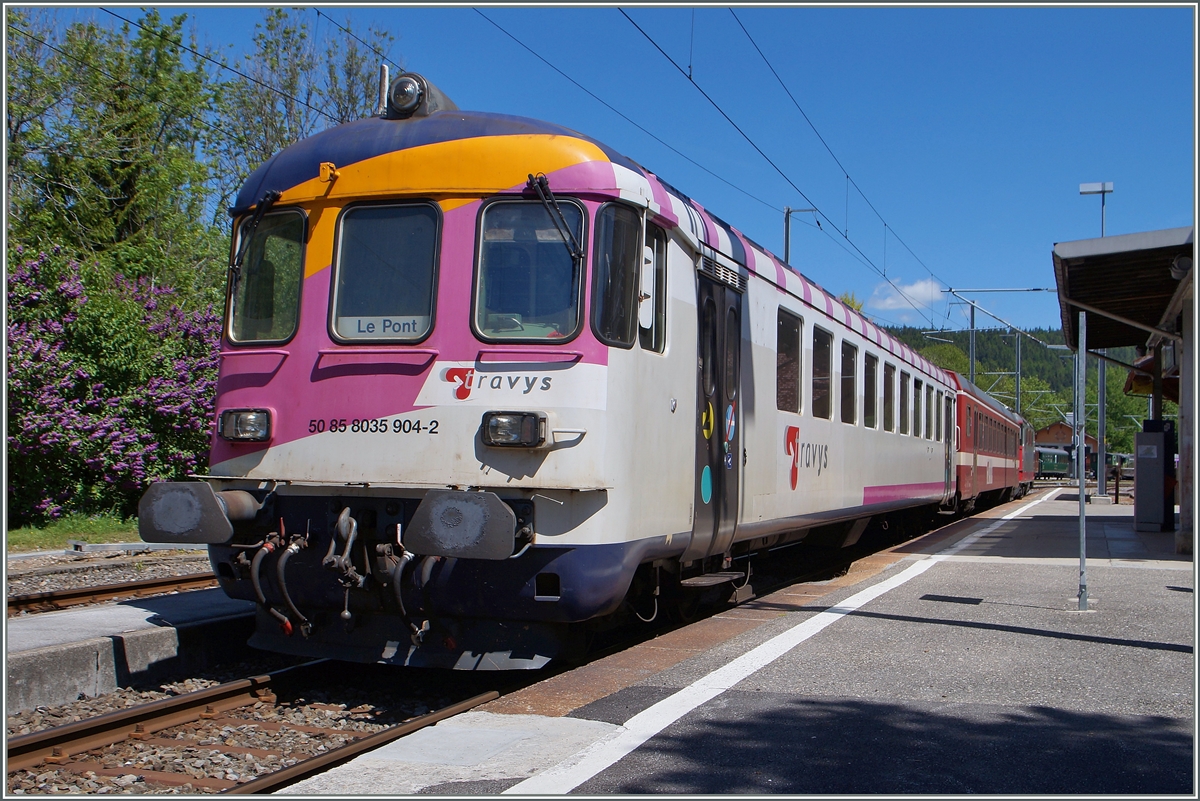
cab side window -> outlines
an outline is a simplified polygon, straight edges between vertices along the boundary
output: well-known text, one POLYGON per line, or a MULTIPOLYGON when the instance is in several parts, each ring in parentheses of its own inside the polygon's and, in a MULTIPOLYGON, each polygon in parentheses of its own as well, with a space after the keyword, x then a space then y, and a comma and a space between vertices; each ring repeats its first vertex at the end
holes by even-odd
POLYGON ((645 240, 641 278, 641 290, 638 300, 639 343, 643 349, 662 354, 665 347, 667 299, 667 235, 658 225, 647 224, 645 230, 645 240))
POLYGON ((638 319, 636 299, 639 295, 638 275, 641 219, 638 213, 630 207, 618 204, 608 204, 599 211, 596 226, 596 243, 593 269, 592 324, 597 337, 606 344, 627 348, 632 347, 638 332, 638 319))

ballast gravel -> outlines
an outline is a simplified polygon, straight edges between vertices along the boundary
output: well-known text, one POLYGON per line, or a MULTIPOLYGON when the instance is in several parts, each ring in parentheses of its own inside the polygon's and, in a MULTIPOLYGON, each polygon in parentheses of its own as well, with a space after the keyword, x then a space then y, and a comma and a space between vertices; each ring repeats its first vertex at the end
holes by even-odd
POLYGON ((207 553, 203 551, 149 551, 141 554, 122 551, 102 552, 71 554, 57 552, 25 558, 7 560, 7 597, 13 596, 105 585, 210 572, 211 568, 207 553))

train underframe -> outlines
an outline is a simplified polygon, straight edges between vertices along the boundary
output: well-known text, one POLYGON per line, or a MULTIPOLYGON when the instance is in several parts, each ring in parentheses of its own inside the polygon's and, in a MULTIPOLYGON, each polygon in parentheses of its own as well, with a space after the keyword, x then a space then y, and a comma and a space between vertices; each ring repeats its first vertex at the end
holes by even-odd
POLYGON ((251 647, 305 657, 457 669, 536 669, 555 659, 581 658, 596 637, 631 624, 689 620, 703 601, 739 601, 751 596, 752 562, 767 552, 803 542, 809 555, 855 546, 887 546, 921 534, 937 518, 938 504, 927 504, 866 516, 849 508, 831 522, 736 541, 727 552, 682 564, 690 532, 601 545, 559 544, 536 537, 535 504, 531 497, 502 497, 490 492, 413 491, 412 495, 336 494, 281 494, 265 489, 217 491, 204 482, 168 483, 148 495, 138 518, 146 541, 208 541, 212 568, 226 595, 256 603, 257 619, 251 647), (469 543, 460 536, 466 528, 483 534, 469 543), (182 509, 191 529, 178 522, 182 509), (431 508, 442 524, 429 522, 431 508))

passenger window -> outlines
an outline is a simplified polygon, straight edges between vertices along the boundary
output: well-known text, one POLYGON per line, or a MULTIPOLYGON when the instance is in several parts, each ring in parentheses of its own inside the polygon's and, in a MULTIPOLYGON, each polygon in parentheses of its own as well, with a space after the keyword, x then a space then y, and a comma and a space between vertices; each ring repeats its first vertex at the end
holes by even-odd
POLYGON ((637 321, 635 301, 638 295, 638 269, 641 221, 637 212, 631 208, 620 204, 608 204, 601 209, 596 222, 596 245, 593 269, 592 322, 597 337, 604 343, 621 347, 632 347, 635 338, 637 321))
POLYGON ((876 410, 877 406, 877 377, 878 361, 876 357, 870 354, 865 354, 864 361, 864 385, 863 396, 864 400, 863 417, 863 423, 866 428, 877 428, 876 410))
POLYGON ((305 218, 299 211, 284 211, 265 215, 255 230, 247 247, 240 275, 234 278, 231 290, 230 339, 235 342, 285 341, 293 335, 297 327, 303 267, 305 218))
POLYGON ((884 372, 883 401, 883 425, 885 430, 890 432, 895 430, 895 376, 896 370, 893 365, 885 363, 884 372))
POLYGON ((909 391, 910 376, 907 372, 901 371, 900 376, 900 413, 899 434, 909 434, 910 424, 909 391))
POLYGON ((926 385, 925 408, 925 437, 932 440, 934 435, 933 426, 933 421, 938 408, 934 405, 934 388, 928 384, 926 385))
POLYGON ((779 308, 777 321, 777 410, 799 413, 801 409, 800 372, 801 362, 801 341, 802 323, 801 319, 779 308))
POLYGON ((338 339, 413 340, 425 338, 432 325, 439 214, 437 208, 429 204, 398 206, 365 206, 348 209, 340 219, 333 305, 333 331, 338 339))
POLYGON ((825 419, 830 419, 832 402, 831 395, 831 366, 832 334, 814 327, 812 382, 812 408, 814 417, 825 419))
POLYGON ((843 340, 841 351, 841 422, 852 424, 856 421, 857 384, 856 380, 857 348, 843 340))
POLYGON ((663 352, 665 346, 667 295, 666 287, 667 241, 665 232, 656 225, 648 224, 646 228, 646 243, 643 249, 643 262, 641 278, 641 294, 638 302, 639 336, 640 346, 644 349, 659 353, 663 352))
POLYGON ((936 440, 940 442, 942 438, 943 427, 942 422, 942 415, 937 412, 943 408, 943 400, 944 396, 943 392, 939 390, 937 393, 937 405, 934 412, 936 419, 936 440))
POLYGON ((913 399, 913 410, 912 433, 914 437, 920 437, 922 433, 921 427, 922 419, 921 407, 923 382, 919 380, 914 380, 913 399))
MULTIPOLYGON (((570 242, 565 240, 555 219, 542 203, 534 201, 502 201, 487 204, 482 212, 474 317, 475 329, 483 339, 511 341, 552 340, 572 337, 577 331, 580 278, 579 266, 572 257, 570 242)), ((559 200, 559 205, 568 228, 578 241, 582 241, 582 211, 577 205, 559 200)))

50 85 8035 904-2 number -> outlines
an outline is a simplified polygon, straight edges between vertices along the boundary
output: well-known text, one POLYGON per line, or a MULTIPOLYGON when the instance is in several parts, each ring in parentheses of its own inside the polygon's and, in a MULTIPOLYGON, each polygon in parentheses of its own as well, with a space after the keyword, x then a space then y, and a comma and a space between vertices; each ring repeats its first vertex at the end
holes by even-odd
POLYGON ((327 431, 334 433, 350 432, 355 433, 414 433, 437 434, 439 425, 437 420, 423 421, 419 419, 395 419, 390 422, 385 419, 361 419, 331 418, 329 419, 310 419, 308 426, 309 433, 323 433, 327 431))

